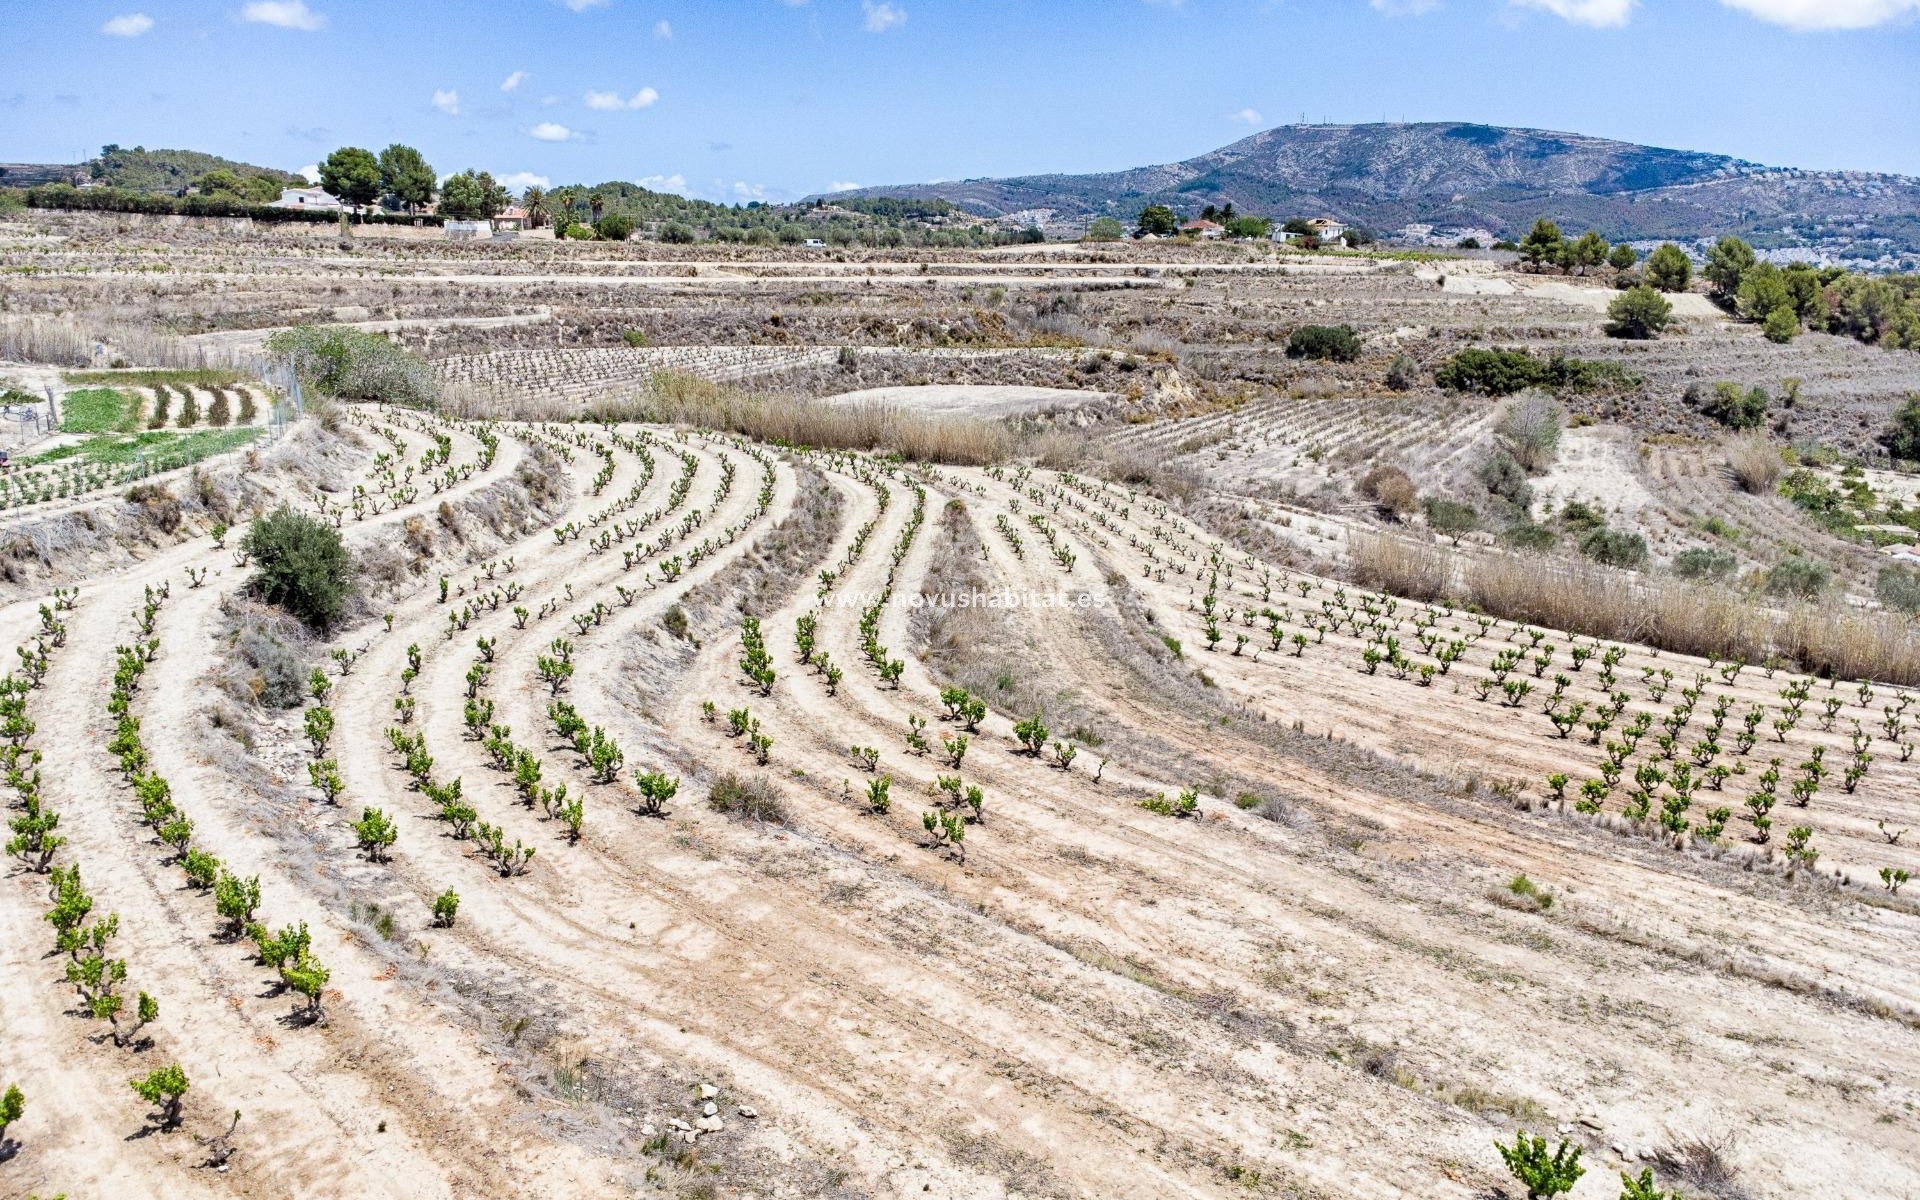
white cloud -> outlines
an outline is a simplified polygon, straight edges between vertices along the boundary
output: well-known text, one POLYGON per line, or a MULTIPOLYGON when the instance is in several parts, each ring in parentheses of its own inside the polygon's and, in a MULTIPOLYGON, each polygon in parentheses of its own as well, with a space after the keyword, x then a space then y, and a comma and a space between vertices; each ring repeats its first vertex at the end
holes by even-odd
POLYGON ((572 11, 578 13, 593 8, 606 6, 610 0, 558 0, 562 5, 572 11))
POLYGON ((661 19, 654 27, 654 38, 661 40, 671 40, 673 36, 673 30, 669 20, 661 19))
POLYGON ((861 185, 856 182, 848 181, 837 181, 829 184, 827 191, 833 193, 857 190, 861 185))
POLYGON ((882 33, 905 24, 907 17, 905 9, 883 0, 862 0, 865 31, 872 33, 882 33))
POLYGON ((1263 117, 1257 110, 1248 107, 1229 114, 1229 118, 1234 121, 1254 126, 1260 126, 1263 122, 1263 117))
POLYGON ((242 8, 240 17, 244 21, 303 31, 316 31, 326 26, 326 17, 309 9, 303 0, 253 0, 242 8))
POLYGON ((552 122, 542 122, 528 130, 529 135, 539 140, 553 142, 562 142, 576 139, 579 135, 564 125, 552 122))
POLYGON ((625 98, 614 92, 588 91, 584 101, 588 108, 601 111, 641 110, 652 106, 659 98, 659 94, 653 87, 645 87, 625 98))
POLYGON ((745 181, 733 181, 730 190, 733 196, 739 201, 760 200, 764 201, 769 197, 765 185, 749 183, 745 181))
POLYGON ((685 195, 688 190, 686 180, 682 174, 677 173, 670 175, 650 175, 633 181, 640 186, 656 192, 668 192, 685 195))
POLYGON ((1434 10, 1440 6, 1440 0, 1370 0, 1370 7, 1388 16, 1419 16, 1434 10))
POLYGON ((1624 26, 1629 22, 1632 12, 1638 5, 1638 0, 1509 0, 1514 6, 1539 9, 1553 13, 1572 23, 1598 28, 1608 28, 1624 26))
POLYGON ((538 187, 544 190, 551 187, 550 177, 524 171, 496 175, 496 182, 512 191, 523 191, 529 187, 538 187))
POLYGON ((453 116, 460 115, 460 100, 457 91, 450 89, 443 89, 432 92, 432 103, 434 107, 443 113, 453 116))
POLYGON ((317 163, 310 163, 294 173, 313 183, 318 183, 320 176, 320 170, 317 163))
POLYGON ((529 73, 524 70, 515 70, 500 84, 500 90, 504 92, 512 92, 518 89, 529 77, 529 73))
POLYGON ((102 33, 111 36, 127 38, 136 38, 150 31, 155 23, 153 19, 144 13, 132 13, 113 17, 105 22, 101 28, 102 33))
POLYGON ((1799 31, 1823 31, 1864 29, 1920 14, 1920 0, 1720 0, 1724 5, 1737 9, 1764 21, 1799 31))

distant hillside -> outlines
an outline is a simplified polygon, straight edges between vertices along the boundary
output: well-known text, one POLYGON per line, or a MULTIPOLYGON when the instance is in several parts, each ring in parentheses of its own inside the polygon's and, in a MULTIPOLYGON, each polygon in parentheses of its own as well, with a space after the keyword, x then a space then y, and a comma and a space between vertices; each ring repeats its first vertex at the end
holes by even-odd
POLYGON ((1818 247, 1832 256, 1920 255, 1920 180, 1894 175, 1771 168, 1721 155, 1656 148, 1574 134, 1457 123, 1282 126, 1182 162, 1095 175, 1047 175, 869 188, 834 196, 944 198, 977 215, 1038 214, 1052 232, 1071 231, 1102 215, 1130 221, 1146 203, 1166 203, 1183 214, 1231 201, 1239 210, 1277 216, 1329 215, 1385 233, 1414 222, 1519 234, 1540 214, 1617 240, 1694 239, 1737 231, 1765 247, 1818 247))
POLYGON ((99 157, 84 165, 92 178, 110 186, 139 191, 172 192, 188 186, 210 171, 223 168, 239 176, 255 175, 264 176, 282 184, 292 184, 297 177, 287 172, 240 162, 197 151, 135 148, 130 149, 108 144, 99 157))

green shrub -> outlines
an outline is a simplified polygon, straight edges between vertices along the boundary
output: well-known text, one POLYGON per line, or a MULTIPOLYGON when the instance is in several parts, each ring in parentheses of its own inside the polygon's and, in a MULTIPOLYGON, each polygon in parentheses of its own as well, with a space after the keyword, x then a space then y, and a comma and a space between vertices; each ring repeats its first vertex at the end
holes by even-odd
POLYGON ((1910 392, 1901 406, 1895 413, 1887 430, 1881 435, 1880 440, 1893 458, 1906 462, 1920 461, 1920 392, 1910 392))
POLYGON ((269 515, 256 519, 243 540, 242 547, 257 567, 250 586, 268 602, 280 606, 309 624, 325 629, 341 612, 354 585, 355 565, 337 530, 315 518, 297 514, 284 504, 269 515))
POLYGON ((1502 533, 1502 540, 1513 549, 1532 551, 1548 551, 1556 545, 1558 538, 1551 527, 1525 518, 1511 523, 1502 533))
POLYGON ((667 223, 660 231, 659 237, 662 242, 673 244, 691 244, 699 240, 696 231, 690 226, 681 222, 673 221, 667 223))
POLYGON ((1505 396, 1533 387, 1582 392, 1635 387, 1642 381, 1637 374, 1618 363, 1556 356, 1544 361, 1524 351, 1472 348, 1457 353, 1436 371, 1435 384, 1449 390, 1505 396))
POLYGON ((1436 532, 1448 537, 1457 545, 1463 535, 1480 527, 1479 513, 1469 504, 1438 497, 1429 497, 1424 502, 1424 508, 1429 526, 1436 532))
POLYGON ((626 241, 631 235, 634 223, 626 216, 618 213, 610 213, 601 217, 593 226, 595 232, 601 240, 620 242, 626 241))
POLYGON ((1669 242, 1657 247, 1646 260, 1646 278, 1653 288, 1666 292, 1679 292, 1687 290, 1692 277, 1692 263, 1683 250, 1669 242))
POLYGON ((1738 385, 1730 382, 1715 383, 1710 393, 1703 394, 1703 389, 1689 388, 1686 399, 1690 403, 1697 404, 1703 414, 1730 428, 1742 431, 1759 427, 1765 422, 1771 398, 1764 388, 1756 386, 1744 392, 1738 385))
POLYGON ((1362 349, 1360 339, 1349 326, 1306 325, 1294 330, 1288 340, 1286 353, 1289 358, 1354 362, 1360 357, 1362 349))
POLYGON ((1549 1200, 1553 1196, 1569 1192, 1575 1183, 1585 1172, 1578 1164, 1582 1151, 1580 1147, 1563 1140, 1554 1154, 1549 1155, 1544 1137, 1531 1137, 1523 1130, 1517 1133, 1514 1145, 1510 1147, 1496 1142, 1496 1147, 1515 1179, 1526 1189, 1528 1200, 1549 1200))
POLYGON ((1890 609, 1909 613, 1920 612, 1920 569, 1904 564, 1894 564, 1881 569, 1876 580, 1876 595, 1882 604, 1890 609))
POLYGON ((304 386, 330 397, 430 406, 437 398, 437 386, 427 364, 383 336, 348 327, 303 325, 271 335, 266 346, 274 356, 290 358, 304 386))
POLYGON ((1583 501, 1575 499, 1567 502, 1560 511, 1559 520, 1571 530, 1582 532, 1603 528, 1605 524, 1604 516, 1583 501))
POLYGON ((1789 305, 1782 304, 1769 312, 1762 322, 1762 334, 1771 342, 1778 344, 1785 344, 1792 341, 1800 332, 1800 324, 1796 311, 1789 305))
POLYGON ((1644 340, 1654 338, 1667 329, 1673 318, 1672 304, 1653 288, 1641 285, 1620 293, 1609 305, 1606 332, 1611 337, 1644 340))
POLYGON ((1530 509, 1533 498, 1526 470, 1506 450, 1497 450, 1480 469, 1480 480, 1490 493, 1505 500, 1521 510, 1530 509))
POLYGON ((1675 574, 1682 578, 1692 580, 1725 580, 1733 574, 1737 567, 1737 561, 1733 555, 1726 552, 1703 547, 1694 547, 1682 552, 1673 559, 1672 568, 1675 574))
POLYGON ((1772 594, 1802 599, 1814 599, 1826 588, 1831 580, 1832 572, 1825 564, 1795 555, 1782 560, 1774 566, 1768 574, 1767 591, 1772 594))
POLYGON ((1417 363, 1409 354, 1397 354, 1391 362, 1386 373, 1384 382, 1389 389, 1395 391, 1408 391, 1418 386, 1420 382, 1420 371, 1417 363))
POLYGON ((1647 543, 1642 535, 1600 527, 1590 532, 1580 542, 1580 551, 1591 559, 1603 565, 1636 569, 1643 567, 1648 559, 1647 543))

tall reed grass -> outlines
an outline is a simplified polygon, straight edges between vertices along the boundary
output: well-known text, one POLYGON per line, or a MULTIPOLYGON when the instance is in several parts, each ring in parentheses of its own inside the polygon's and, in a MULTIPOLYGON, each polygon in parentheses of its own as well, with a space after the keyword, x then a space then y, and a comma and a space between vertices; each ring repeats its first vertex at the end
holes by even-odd
POLYGON ((1510 620, 1703 657, 1790 664, 1800 670, 1847 679, 1869 679, 1904 685, 1920 685, 1920 625, 1902 614, 1851 607, 1837 600, 1780 606, 1755 602, 1734 591, 1631 573, 1584 562, 1504 553, 1451 553, 1439 547, 1379 533, 1357 534, 1350 545, 1352 575, 1362 585, 1417 600, 1444 599, 1510 620))
POLYGON ((105 366, 122 361, 132 366, 171 369, 191 369, 252 366, 182 338, 143 327, 71 316, 26 316, 0 319, 0 359, 77 368, 105 366))

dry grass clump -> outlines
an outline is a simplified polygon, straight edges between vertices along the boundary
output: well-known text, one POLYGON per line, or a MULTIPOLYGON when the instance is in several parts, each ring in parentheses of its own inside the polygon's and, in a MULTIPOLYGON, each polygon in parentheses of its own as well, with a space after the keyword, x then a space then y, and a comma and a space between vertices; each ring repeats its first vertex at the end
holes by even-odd
POLYGON ((1505 619, 1698 656, 1758 663, 1779 661, 1843 679, 1874 679, 1902 685, 1920 684, 1920 628, 1900 614, 1852 608, 1836 600, 1776 606, 1751 602, 1728 590, 1633 574, 1587 562, 1501 554, 1452 557, 1437 547, 1383 534, 1356 535, 1350 546, 1352 575, 1359 584, 1417 600, 1448 599, 1505 619))
POLYGON ((1349 545, 1351 568, 1355 581, 1364 586, 1417 600, 1434 600, 1454 594, 1454 557, 1438 547, 1399 537, 1373 533, 1361 533, 1353 536, 1349 545))
POLYGON ((107 346, 110 362, 171 369, 193 369, 237 365, 208 354, 205 348, 180 338, 139 327, 99 321, 82 324, 77 318, 64 317, 17 317, 0 320, 0 359, 22 362, 83 368, 96 366, 95 347, 107 346))
POLYGON ((1360 490, 1363 496, 1374 501, 1381 511, 1397 519, 1402 518, 1413 511, 1418 503, 1418 493, 1410 477, 1404 469, 1389 464, 1373 468, 1361 481, 1360 490))
POLYGON ((727 772, 714 781, 709 791, 709 807, 715 812, 743 819, 786 826, 790 824, 790 817, 779 789, 769 780, 762 778, 745 778, 733 772, 727 772))
MULTIPOLYGON (((992 421, 928 416, 878 403, 839 405, 799 398, 761 396, 682 373, 661 370, 652 376, 645 391, 623 399, 604 399, 581 409, 562 400, 514 397, 473 387, 448 388, 438 408, 460 417, 526 420, 575 420, 685 424, 740 434, 761 441, 814 448, 898 454, 912 461, 981 466, 1008 460, 1021 448, 1012 429, 992 421)), ((1061 462, 1073 439, 1042 439, 1026 449, 1061 462)))
POLYGON ((761 441, 818 448, 897 453, 914 461, 983 465, 1007 459, 1013 452, 1014 436, 1003 426, 986 421, 928 417, 881 404, 834 405, 812 400, 762 397, 677 372, 656 372, 647 392, 624 401, 605 401, 589 409, 588 419, 697 425, 745 435, 761 441))
POLYGON ((1685 1138, 1654 1152, 1652 1159, 1660 1178, 1668 1183, 1684 1185, 1688 1194, 1702 1194, 1724 1200, 1749 1200, 1752 1194, 1737 1181, 1738 1170, 1728 1159, 1737 1144, 1737 1136, 1730 1131, 1724 1134, 1685 1138))
POLYGON ((1723 446, 1728 466, 1736 482, 1742 490, 1754 495, 1769 495, 1774 491, 1783 469, 1782 459, 1777 449, 1771 445, 1764 434, 1754 431, 1727 439, 1723 446))

